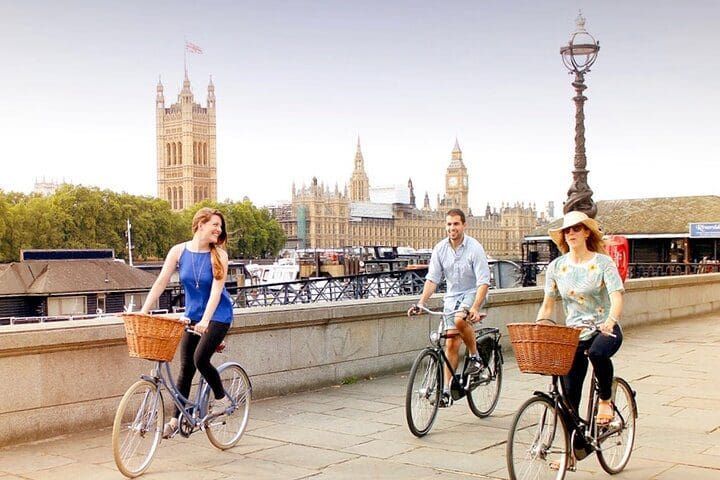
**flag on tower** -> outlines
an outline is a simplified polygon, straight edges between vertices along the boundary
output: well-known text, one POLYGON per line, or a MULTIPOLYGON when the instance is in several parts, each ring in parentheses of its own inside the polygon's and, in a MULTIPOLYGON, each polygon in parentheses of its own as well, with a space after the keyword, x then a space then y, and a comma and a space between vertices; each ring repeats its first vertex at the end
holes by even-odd
POLYGON ((202 48, 195 44, 190 42, 186 41, 186 51, 187 51, 194 54, 203 54, 203 52, 202 48))

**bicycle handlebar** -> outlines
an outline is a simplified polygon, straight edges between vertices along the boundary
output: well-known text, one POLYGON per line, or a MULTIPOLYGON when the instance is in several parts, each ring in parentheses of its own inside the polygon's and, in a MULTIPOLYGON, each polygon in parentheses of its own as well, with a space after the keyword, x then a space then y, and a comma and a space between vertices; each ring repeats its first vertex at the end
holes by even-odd
POLYGON ((462 308, 454 310, 449 312, 435 311, 429 309, 423 305, 416 304, 411 307, 416 309, 422 312, 427 313, 433 315, 450 315, 463 312, 467 312, 469 310, 466 308, 462 308))
POLYGON ((202 334, 194 329, 193 326, 192 326, 188 324, 185 328, 185 331, 192 334, 199 336, 202 336, 202 334))
MULTIPOLYGON (((573 328, 582 329, 586 329, 593 333, 600 330, 593 320, 589 319, 582 319, 577 326, 571 327, 573 328)), ((557 323, 552 320, 544 318, 536 320, 536 323, 543 322, 550 322, 554 325, 557 323)), ((609 336, 614 338, 617 336, 613 333, 600 332, 601 334, 609 336)))
MULTIPOLYGON (((449 315, 453 315, 459 313, 469 313, 469 309, 465 307, 447 312, 439 311, 434 311, 429 309, 423 305, 414 304, 411 308, 418 312, 413 314, 426 313, 432 315, 440 316, 449 315)), ((476 319, 473 320, 472 323, 477 324, 483 321, 487 316, 487 314, 478 312, 476 319)))

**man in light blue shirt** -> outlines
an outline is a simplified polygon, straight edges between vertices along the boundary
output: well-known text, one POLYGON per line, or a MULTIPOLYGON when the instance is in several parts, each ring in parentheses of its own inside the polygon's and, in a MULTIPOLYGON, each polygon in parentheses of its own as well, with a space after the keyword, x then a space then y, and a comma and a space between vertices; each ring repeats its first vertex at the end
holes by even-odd
MULTIPOLYGON (((447 289, 444 298, 444 313, 462 309, 466 311, 444 316, 446 333, 450 334, 446 343, 446 354, 454 369, 457 368, 459 347, 462 339, 468 350, 471 360, 466 371, 469 374, 478 374, 483 367, 479 358, 472 323, 483 319, 478 312, 485 300, 490 283, 490 276, 487 258, 483 247, 476 239, 464 234, 466 224, 464 212, 459 209, 452 209, 447 213, 445 226, 448 237, 437 243, 433 249, 426 281, 418 305, 424 306, 444 276, 446 280, 447 289)), ((445 373, 445 387, 441 406, 447 406, 451 403, 450 388, 453 373, 446 366, 445 373)), ((408 315, 415 315, 421 312, 414 306, 408 310, 408 315)))

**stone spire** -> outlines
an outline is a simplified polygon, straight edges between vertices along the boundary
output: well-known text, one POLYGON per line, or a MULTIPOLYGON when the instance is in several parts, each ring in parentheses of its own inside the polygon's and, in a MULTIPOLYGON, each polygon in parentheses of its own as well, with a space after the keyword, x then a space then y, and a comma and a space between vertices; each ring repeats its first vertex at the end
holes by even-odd
POLYGON ((449 168, 465 168, 462 157, 462 154, 457 137, 455 141, 454 147, 451 154, 451 162, 449 168))
POLYGON ((183 104, 188 103, 192 104, 193 100, 193 95, 191 89, 191 84, 188 77, 187 71, 186 69, 184 79, 183 86, 178 98, 179 103, 183 104))
POLYGON ((358 137, 356 153, 354 161, 354 169, 350 181, 350 201, 355 202, 365 202, 369 201, 369 180, 364 168, 364 159, 361 151, 360 138, 358 137))
POLYGON ((157 87, 156 104, 158 108, 164 107, 164 88, 161 81, 161 77, 159 77, 157 87))
POLYGON ((212 80, 212 76, 210 76, 208 88, 207 105, 208 108, 215 108, 215 104, 216 100, 215 95, 215 87, 212 80))

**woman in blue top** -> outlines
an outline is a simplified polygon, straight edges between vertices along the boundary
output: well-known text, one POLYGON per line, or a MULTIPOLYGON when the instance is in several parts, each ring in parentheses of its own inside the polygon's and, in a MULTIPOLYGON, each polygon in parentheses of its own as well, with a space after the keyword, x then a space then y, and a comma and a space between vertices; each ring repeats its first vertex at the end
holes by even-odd
MULTIPOLYGON (((227 242, 227 232, 224 217, 220 211, 206 207, 199 209, 192 220, 193 239, 173 246, 168 253, 161 271, 142 308, 142 313, 148 313, 166 287, 173 273, 177 270, 185 295, 185 315, 199 336, 186 332, 181 341, 181 362, 177 388, 187 398, 190 392, 192 380, 196 370, 200 371, 212 390, 215 400, 210 407, 210 415, 220 415, 230 406, 216 368, 210 362, 210 358, 222 342, 231 325, 233 317, 232 301, 224 287, 228 269, 228 254, 222 247, 227 242)), ((172 436, 177 430, 179 412, 176 408, 175 416, 164 426, 164 437, 172 436)))
POLYGON ((582 333, 571 370, 563 379, 564 389, 574 407, 578 410, 589 358, 593 365, 598 382, 600 399, 596 420, 600 425, 609 423, 613 418, 613 410, 611 405, 613 366, 610 357, 616 353, 622 342, 622 331, 618 322, 622 312, 624 287, 616 266, 610 257, 606 255, 602 234, 596 221, 581 212, 574 211, 566 214, 561 227, 549 230, 549 235, 564 255, 553 260, 547 268, 544 299, 537 316, 538 321, 551 318, 557 297, 561 298, 566 316, 566 326, 579 326, 583 320, 592 320, 600 331, 582 333))

